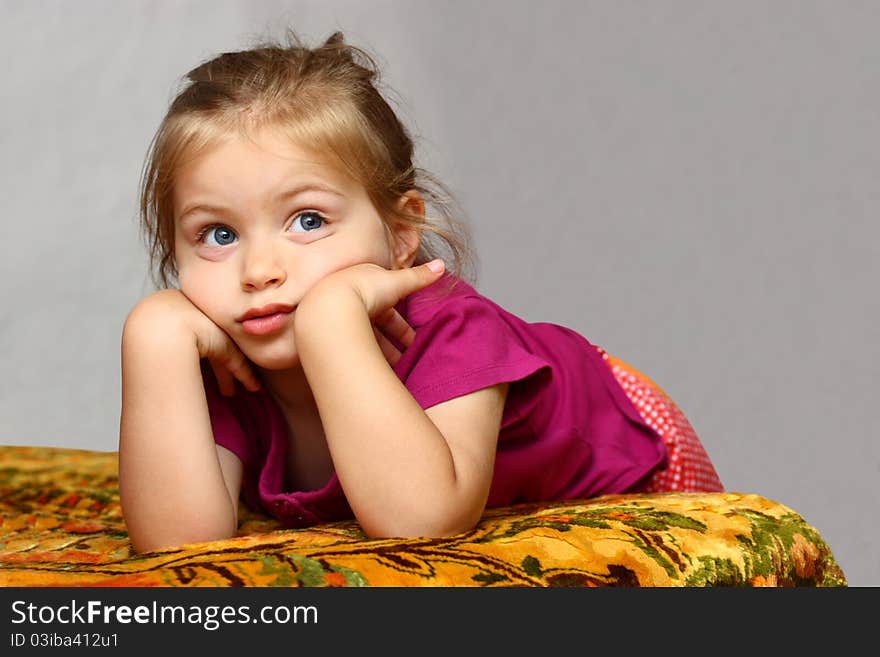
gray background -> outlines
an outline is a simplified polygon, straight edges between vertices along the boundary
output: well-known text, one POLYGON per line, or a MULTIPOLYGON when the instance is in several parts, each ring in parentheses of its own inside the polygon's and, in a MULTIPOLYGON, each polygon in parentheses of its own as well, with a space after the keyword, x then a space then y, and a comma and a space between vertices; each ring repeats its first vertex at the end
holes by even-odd
POLYGON ((443 2, 433 1, 45 2, 0 0, 0 59, 4 64, 0 110, 0 208, 2 212, 0 328, 4 368, 0 383, 0 443, 116 450, 120 404, 119 339, 126 312, 151 288, 136 222, 137 183, 146 148, 181 75, 200 61, 291 25, 313 45, 336 29, 377 56, 405 121, 419 137, 419 160, 453 188, 470 219, 481 264, 478 288, 527 320, 566 324, 648 374, 678 402, 698 431, 728 490, 759 493, 796 509, 825 536, 853 586, 880 586, 877 516, 880 451, 876 439, 878 360, 878 173, 880 169, 880 41, 880 2, 443 2))

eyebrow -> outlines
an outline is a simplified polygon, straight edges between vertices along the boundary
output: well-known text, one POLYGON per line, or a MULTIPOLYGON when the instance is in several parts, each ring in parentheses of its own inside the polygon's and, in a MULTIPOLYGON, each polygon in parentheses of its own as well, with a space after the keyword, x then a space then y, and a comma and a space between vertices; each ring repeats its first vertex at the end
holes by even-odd
MULTIPOLYGON (((274 199, 275 203, 287 201, 307 192, 322 192, 340 197, 344 197, 343 193, 327 185, 320 183, 304 183, 277 195, 274 199)), ((198 203, 198 204, 188 207, 180 214, 177 220, 182 222, 186 217, 198 211, 213 212, 225 210, 224 206, 216 206, 209 204, 198 203)))

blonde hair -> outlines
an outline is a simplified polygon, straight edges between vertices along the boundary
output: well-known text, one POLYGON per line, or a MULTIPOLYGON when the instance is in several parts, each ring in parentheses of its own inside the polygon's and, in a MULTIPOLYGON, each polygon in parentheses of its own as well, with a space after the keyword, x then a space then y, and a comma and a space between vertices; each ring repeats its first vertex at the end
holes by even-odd
POLYGON ((414 264, 420 264, 442 256, 450 272, 466 280, 473 280, 476 262, 460 209, 450 191, 434 175, 413 165, 414 141, 377 88, 380 74, 373 58, 362 49, 345 43, 342 32, 335 32, 321 46, 309 50, 293 32, 287 31, 288 45, 268 41, 252 49, 221 54, 191 70, 185 77, 185 85, 172 102, 149 147, 141 178, 140 209, 141 228, 150 254, 153 281, 160 287, 166 287, 177 277, 174 249, 173 187, 176 172, 185 163, 232 132, 243 133, 266 126, 280 127, 300 146, 319 154, 322 159, 362 185, 389 232, 395 226, 417 226, 423 233, 414 264), (418 192, 426 205, 426 217, 397 207, 399 198, 410 189, 418 192), (427 216, 429 206, 440 216, 427 216))

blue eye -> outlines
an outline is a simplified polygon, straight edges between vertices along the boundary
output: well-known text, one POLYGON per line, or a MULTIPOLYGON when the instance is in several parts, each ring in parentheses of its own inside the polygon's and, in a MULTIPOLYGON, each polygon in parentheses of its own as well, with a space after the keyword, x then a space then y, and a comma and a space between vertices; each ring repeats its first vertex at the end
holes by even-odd
POLYGON ((198 238, 210 246, 224 246, 233 243, 237 237, 233 231, 227 227, 223 226, 209 226, 203 230, 198 238))
POLYGON ((318 213, 311 211, 307 211, 301 213, 295 217, 290 230, 293 232, 306 232, 315 230, 323 226, 324 220, 318 213))

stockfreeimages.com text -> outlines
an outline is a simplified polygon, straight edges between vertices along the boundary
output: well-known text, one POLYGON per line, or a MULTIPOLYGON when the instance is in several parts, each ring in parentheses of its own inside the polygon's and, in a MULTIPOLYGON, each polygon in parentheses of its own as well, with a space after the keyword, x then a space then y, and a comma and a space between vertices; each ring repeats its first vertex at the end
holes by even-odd
POLYGON ((250 606, 214 605, 205 606, 191 605, 161 605, 154 600, 151 605, 108 605, 99 600, 90 600, 83 603, 73 600, 68 604, 56 605, 37 605, 19 600, 12 602, 13 624, 29 623, 34 625, 47 624, 131 624, 183 624, 202 625, 206 630, 213 631, 225 624, 261 623, 266 624, 318 624, 318 611, 316 606, 263 606, 253 613, 250 606))

